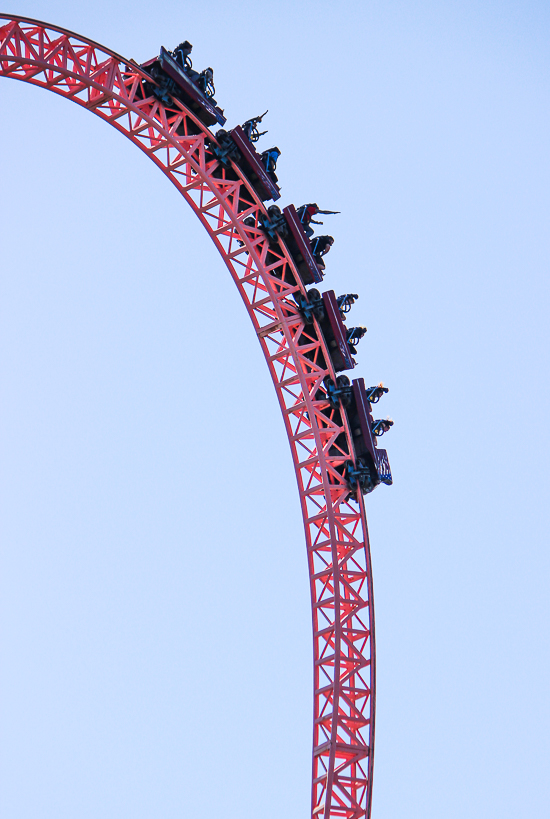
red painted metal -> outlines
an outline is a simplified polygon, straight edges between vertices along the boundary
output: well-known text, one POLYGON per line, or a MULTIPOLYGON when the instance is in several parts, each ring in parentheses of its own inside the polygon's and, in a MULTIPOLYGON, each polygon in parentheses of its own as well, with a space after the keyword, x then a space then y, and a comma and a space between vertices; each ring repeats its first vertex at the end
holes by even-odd
POLYGON ((345 461, 354 456, 349 430, 321 396, 324 376, 336 376, 328 350, 317 325, 305 325, 292 295, 304 289, 284 242, 271 247, 261 230, 243 224, 245 218, 265 211, 262 203, 241 170, 233 165, 232 179, 205 148, 205 138, 216 139, 191 111, 178 102, 168 111, 153 97, 143 98, 143 80, 150 78, 133 62, 72 32, 18 16, 0 16, 0 75, 44 87, 84 107, 111 124, 148 155, 178 189, 202 223, 221 254, 242 297, 264 353, 275 386, 291 448, 305 527, 312 602, 314 654, 314 703, 312 819, 359 819, 370 816, 374 740, 375 672, 374 620, 370 555, 363 497, 351 498, 342 474, 345 461), (346 446, 335 444, 341 433, 346 446))

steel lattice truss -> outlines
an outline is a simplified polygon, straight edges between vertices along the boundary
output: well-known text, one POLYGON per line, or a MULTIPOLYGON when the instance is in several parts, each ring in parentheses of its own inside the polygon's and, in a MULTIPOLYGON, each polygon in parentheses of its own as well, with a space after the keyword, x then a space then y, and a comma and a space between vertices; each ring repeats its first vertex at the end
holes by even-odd
POLYGON ((266 212, 263 204, 238 166, 232 166, 239 179, 227 179, 225 171, 206 149, 205 138, 216 141, 211 132, 178 100, 168 110, 152 96, 144 97, 143 80, 151 80, 136 64, 89 40, 41 22, 13 16, 0 16, 0 75, 38 85, 78 103, 114 126, 150 157, 176 187, 203 224, 221 254, 242 297, 260 343, 276 389, 291 448, 305 527, 311 591, 314 646, 314 713, 312 795, 312 819, 358 819, 370 816, 374 741, 375 671, 374 619, 370 554, 363 497, 351 498, 340 467, 353 455, 344 412, 343 418, 317 397, 325 375, 335 379, 331 358, 317 323, 306 327, 292 296, 299 290, 305 291, 282 239, 274 249, 260 229, 243 224, 245 218, 266 212), (346 447, 337 446, 336 440, 344 430, 346 447))

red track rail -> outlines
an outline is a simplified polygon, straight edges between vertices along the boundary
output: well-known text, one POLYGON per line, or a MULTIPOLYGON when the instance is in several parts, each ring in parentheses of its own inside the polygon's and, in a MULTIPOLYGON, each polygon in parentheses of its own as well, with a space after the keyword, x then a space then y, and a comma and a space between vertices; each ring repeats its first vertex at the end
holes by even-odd
POLYGON ((352 454, 349 431, 345 428, 347 447, 340 449, 334 445, 343 428, 326 401, 316 399, 325 375, 335 379, 331 358, 318 327, 306 327, 291 295, 303 288, 285 244, 270 248, 261 230, 243 225, 243 219, 266 211, 243 173, 234 165, 238 180, 227 179, 225 171, 205 152, 205 138, 214 139, 208 129, 181 103, 168 110, 153 97, 143 98, 142 79, 149 79, 140 68, 114 52, 66 30, 21 17, 0 15, 0 75, 41 86, 78 103, 118 129, 153 160, 180 192, 205 227, 222 256, 241 295, 260 342, 273 379, 290 444, 296 474, 305 529, 311 589, 314 647, 314 702, 312 819, 358 819, 370 816, 374 743, 375 685, 374 619, 370 554, 363 498, 351 499, 340 467, 352 454))

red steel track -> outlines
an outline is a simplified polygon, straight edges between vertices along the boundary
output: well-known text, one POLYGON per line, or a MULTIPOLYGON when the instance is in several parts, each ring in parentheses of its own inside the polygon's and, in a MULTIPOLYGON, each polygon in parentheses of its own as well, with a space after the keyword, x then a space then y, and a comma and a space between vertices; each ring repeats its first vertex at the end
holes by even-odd
POLYGON ((205 149, 205 138, 214 139, 213 135, 180 101, 168 110, 152 96, 144 98, 142 79, 150 79, 138 66, 106 48, 66 30, 26 18, 0 15, 0 75, 41 86, 81 105, 114 126, 152 159, 179 191, 204 226, 222 256, 241 295, 266 358, 280 404, 294 462, 305 529, 311 592, 314 648, 314 723, 313 736, 312 819, 361 819, 371 815, 375 701, 375 648, 371 562, 363 497, 351 498, 341 467, 353 454, 349 429, 344 429, 346 447, 337 447, 336 440, 342 432, 341 422, 326 400, 318 400, 325 375, 336 380, 329 351, 317 324, 305 326, 292 294, 304 289, 283 241, 271 248, 262 230, 243 224, 245 218, 265 213, 265 207, 238 166, 232 166, 239 179, 227 179, 224 168, 205 149))

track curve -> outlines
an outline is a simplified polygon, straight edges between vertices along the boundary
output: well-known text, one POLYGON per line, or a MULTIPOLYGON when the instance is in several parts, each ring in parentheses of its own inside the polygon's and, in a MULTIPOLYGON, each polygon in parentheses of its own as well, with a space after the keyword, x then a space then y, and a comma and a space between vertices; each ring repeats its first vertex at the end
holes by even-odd
POLYGON ((177 100, 169 110, 154 97, 143 95, 143 81, 151 79, 137 64, 94 42, 59 27, 14 15, 0 15, 0 75, 44 87, 86 108, 115 127, 151 158, 187 201, 217 247, 241 295, 266 358, 282 412, 296 474, 306 536, 312 607, 314 651, 314 709, 311 819, 362 819, 371 815, 375 704, 375 643, 371 562, 363 495, 351 497, 341 467, 354 453, 346 417, 330 409, 327 399, 318 400, 325 375, 336 378, 327 345, 317 324, 306 326, 292 295, 305 290, 292 258, 282 239, 275 248, 257 226, 265 207, 241 169, 232 163, 232 179, 208 151, 206 140, 217 142, 213 135, 190 110, 177 100), (251 216, 255 226, 243 224, 251 216))

